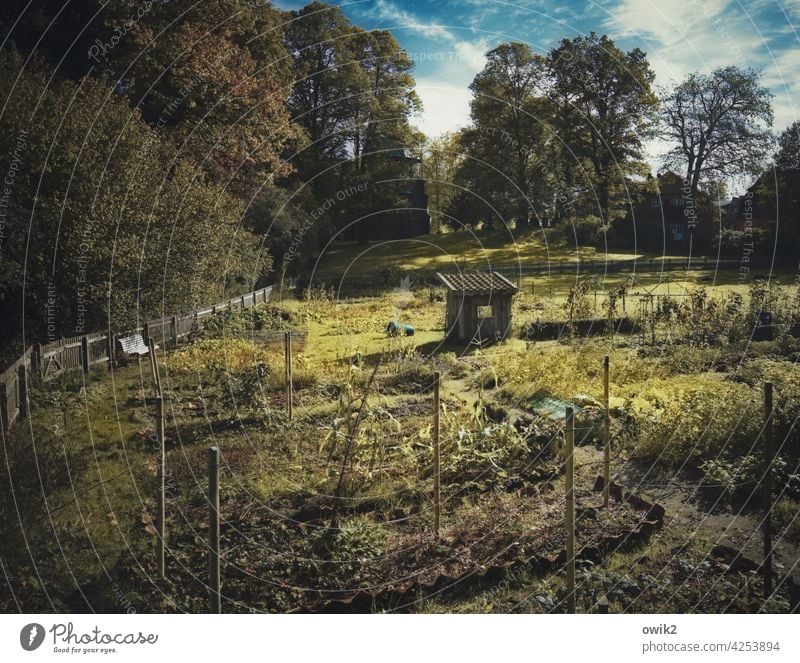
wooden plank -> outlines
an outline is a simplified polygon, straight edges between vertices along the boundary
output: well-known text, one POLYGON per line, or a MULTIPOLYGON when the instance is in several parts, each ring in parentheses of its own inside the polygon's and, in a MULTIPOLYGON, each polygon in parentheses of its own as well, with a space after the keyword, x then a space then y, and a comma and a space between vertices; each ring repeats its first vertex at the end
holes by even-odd
POLYGON ((4 437, 8 435, 12 423, 11 412, 9 405, 8 389, 5 380, 1 380, 0 383, 0 425, 2 428, 4 437))
POLYGON ((209 484, 208 490, 209 516, 209 613, 218 614, 222 612, 221 608, 220 559, 220 527, 219 504, 219 480, 218 447, 211 447, 208 451, 208 462, 209 484))
POLYGON ((775 458, 773 436, 773 384, 767 381, 764 385, 764 447, 763 498, 764 506, 763 529, 763 587, 765 600, 770 598, 773 590, 772 545, 772 469, 775 458))
POLYGON ((573 615, 576 611, 575 578, 575 538, 574 483, 574 412, 572 407, 566 407, 565 436, 565 500, 566 512, 565 516, 566 534, 566 572, 567 612, 573 615))
POLYGON ((603 408, 603 446, 604 450, 603 465, 604 480, 603 493, 603 502, 605 507, 609 507, 610 487, 610 420, 609 397, 609 355, 605 355, 603 362, 603 383, 604 387, 603 408))
POLYGON ((18 404, 19 416, 22 420, 27 417, 29 413, 29 399, 27 373, 26 367, 23 363, 18 366, 18 377, 17 381, 18 389, 18 404))
POLYGON ((440 460, 440 383, 441 381, 440 374, 437 370, 434 375, 433 414, 433 451, 434 475, 433 479, 434 485, 434 534, 437 540, 440 535, 441 497, 440 477, 441 479, 440 460))
POLYGON ((84 374, 89 374, 89 366, 90 362, 88 338, 84 335, 81 340, 81 350, 80 354, 82 369, 84 374))
POLYGON ((163 397, 159 394, 156 398, 156 424, 157 442, 159 446, 157 471, 159 482, 159 488, 157 498, 158 507, 157 522, 158 529, 157 544, 157 565, 160 577, 165 579, 165 525, 166 503, 165 474, 166 467, 165 458, 165 426, 163 397))

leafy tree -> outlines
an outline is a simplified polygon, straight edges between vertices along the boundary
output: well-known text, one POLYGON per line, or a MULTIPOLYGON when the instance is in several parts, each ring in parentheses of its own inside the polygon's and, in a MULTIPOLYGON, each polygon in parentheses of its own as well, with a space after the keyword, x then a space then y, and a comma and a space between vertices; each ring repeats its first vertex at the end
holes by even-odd
POLYGON ((529 222, 534 201, 541 202, 546 198, 542 191, 545 180, 541 166, 547 158, 546 141, 552 135, 550 103, 538 93, 545 78, 545 59, 534 54, 526 44, 513 42, 508 44, 502 44, 488 53, 486 66, 475 78, 470 88, 473 92, 471 107, 473 126, 461 133, 461 142, 471 161, 463 163, 460 174, 463 181, 492 203, 505 220, 515 220, 519 228, 529 222))
POLYGON ((456 192, 453 182, 456 169, 461 159, 460 148, 456 133, 447 133, 440 137, 428 141, 424 150, 424 173, 426 188, 429 198, 429 208, 431 216, 431 222, 434 232, 447 224, 446 211, 456 192))
POLYGON ((773 120, 771 93, 760 84, 760 77, 757 71, 730 66, 715 70, 707 75, 696 72, 689 74, 686 79, 664 95, 662 101, 663 137, 675 144, 664 160, 667 165, 684 174, 692 196, 696 196, 703 182, 725 180, 736 176, 758 173, 769 153, 772 143, 769 129, 773 120))
POLYGON ((313 1, 301 10, 292 12, 285 38, 287 49, 292 55, 295 78, 288 104, 294 121, 304 129, 306 141, 297 151, 292 161, 298 172, 298 179, 311 181, 311 185, 318 198, 324 199, 330 192, 331 177, 313 177, 318 173, 360 151, 360 147, 357 143, 359 126, 357 112, 365 102, 358 97, 367 94, 369 83, 361 60, 361 45, 366 38, 360 30, 351 25, 340 8, 313 1))
POLYGON ((800 121, 796 121, 782 132, 778 140, 778 144, 779 148, 775 158, 775 164, 778 169, 800 169, 800 121))
MULTIPOLYGON (((227 184, 239 194, 252 194, 263 181, 273 181, 292 171, 282 154, 294 132, 285 102, 291 74, 290 60, 282 44, 281 14, 266 2, 255 5, 244 0, 220 0, 198 3, 193 0, 173 0, 169 2, 153 2, 151 7, 117 45, 99 56, 106 74, 142 113, 144 120, 173 139, 200 168, 205 176, 227 184)), ((105 22, 115 30, 127 20, 126 13, 118 13, 105 22)))
MULTIPOLYGON (((258 255, 256 237, 239 227, 243 206, 220 185, 197 177, 195 165, 143 121, 138 112, 101 80, 90 78, 77 83, 67 80, 50 82, 52 71, 37 58, 27 64, 16 51, 0 50, 0 86, 9 92, 6 111, 0 118, 0 152, 8 162, 16 158, 17 173, 4 220, 8 242, 3 245, 3 276, 0 297, 19 310, 24 305, 28 333, 39 338, 46 325, 48 290, 55 290, 57 333, 68 336, 107 326, 124 330, 140 318, 194 307, 206 302, 211 292, 221 296, 228 286, 239 290, 259 279, 269 266, 267 254, 258 255)), ((7 336, 17 331, 7 319, 3 331, 7 336)))
POLYGON ((244 217, 244 224, 257 235, 263 238, 264 244, 269 247, 269 255, 273 257, 274 277, 278 280, 290 275, 307 274, 314 268, 313 258, 325 229, 316 221, 315 202, 309 188, 301 188, 290 195, 286 190, 275 186, 266 186, 250 203, 244 217))
POLYGON ((561 158, 563 183, 569 193, 581 175, 586 181, 585 189, 593 192, 599 214, 606 224, 622 214, 626 199, 626 179, 633 174, 643 174, 647 169, 643 161, 643 140, 652 135, 658 100, 652 89, 654 74, 643 51, 637 48, 627 52, 620 50, 610 37, 591 34, 571 39, 565 39, 548 54, 548 65, 551 81, 549 92, 557 108, 557 124, 563 147, 561 158), (588 163, 588 169, 582 169, 582 163, 588 163))
POLYGON ((394 213, 409 205, 404 193, 409 187, 410 167, 408 161, 389 158, 398 149, 418 149, 424 138, 409 125, 409 117, 420 108, 420 102, 414 90, 413 63, 388 31, 366 32, 350 24, 339 8, 316 2, 292 15, 291 26, 287 32, 287 45, 298 73, 289 102, 294 118, 304 129, 306 143, 297 150, 295 181, 309 183, 317 200, 323 203, 340 195, 344 184, 364 188, 363 194, 347 196, 330 207, 319 222, 332 233, 345 228, 345 237, 368 239, 383 228, 399 222, 402 217, 394 213))

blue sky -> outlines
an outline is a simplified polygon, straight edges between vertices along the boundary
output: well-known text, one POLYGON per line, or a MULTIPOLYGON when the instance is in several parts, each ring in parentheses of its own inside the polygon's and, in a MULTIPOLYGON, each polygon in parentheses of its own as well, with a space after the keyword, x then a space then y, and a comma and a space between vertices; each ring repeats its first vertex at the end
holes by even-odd
MULTIPOLYGON (((800 0, 608 0, 564 3, 551 0, 357 0, 336 2, 353 22, 367 29, 389 29, 416 62, 415 75, 424 110, 414 123, 431 136, 466 125, 469 117, 469 83, 484 64, 483 54, 502 41, 516 40, 528 43, 535 51, 544 53, 563 37, 595 32, 607 34, 626 50, 638 46, 647 52, 659 85, 666 85, 693 70, 707 71, 728 64, 755 67, 763 72, 763 80, 774 95, 775 127, 778 131, 797 119, 800 111, 800 0)), ((277 0, 281 8, 297 8, 306 3, 289 0, 277 0)))

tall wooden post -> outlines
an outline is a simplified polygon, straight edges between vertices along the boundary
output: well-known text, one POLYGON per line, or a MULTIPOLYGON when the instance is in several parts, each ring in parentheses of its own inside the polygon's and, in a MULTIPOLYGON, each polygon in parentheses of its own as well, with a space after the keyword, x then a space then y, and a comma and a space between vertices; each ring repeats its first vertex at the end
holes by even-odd
POLYGON ((209 487, 209 515, 210 519, 209 526, 209 612, 215 614, 221 613, 220 578, 220 555, 219 490, 218 447, 210 447, 208 455, 209 487))
POLYGON ((292 422, 293 412, 293 390, 292 359, 291 332, 287 331, 284 335, 285 363, 286 396, 287 406, 287 416, 289 421, 292 422))
POLYGON ((604 480, 603 493, 603 505, 608 508, 610 495, 610 420, 609 397, 609 356, 605 354, 603 362, 603 377, 604 395, 603 404, 604 410, 603 433, 604 454, 603 463, 604 480))
POLYGON ((114 365, 115 361, 116 343, 117 336, 115 332, 109 331, 107 339, 107 345, 108 367, 110 371, 113 370, 114 365))
POLYGON ((170 322, 171 330, 171 334, 173 347, 177 347, 178 342, 177 321, 177 317, 173 315, 170 322))
POLYGON ((155 344, 153 339, 149 337, 148 342, 152 375, 154 383, 154 387, 157 396, 162 396, 162 391, 160 379, 160 373, 158 365, 155 344))
POLYGON ((766 382, 764 386, 764 464, 763 487, 764 510, 763 527, 763 548, 764 558, 763 565, 764 587, 764 599, 769 598, 772 593, 773 581, 772 558, 772 524, 771 520, 772 500, 772 466, 774 459, 773 424, 773 386, 771 382, 766 382))
POLYGON ((86 335, 83 335, 81 338, 80 352, 82 369, 84 374, 88 374, 89 370, 89 360, 88 339, 86 335))
POLYGON ((576 613, 575 580, 575 525, 574 502, 574 413, 572 407, 566 407, 565 436, 565 459, 566 471, 565 475, 566 493, 566 515, 565 519, 566 529, 566 568, 567 600, 567 611, 571 614, 576 613))
POLYGON ((18 391, 19 413, 20 420, 27 417, 29 412, 29 401, 27 377, 27 369, 23 362, 18 368, 18 391))
POLYGON ((10 423, 8 403, 8 396, 6 383, 4 381, 0 381, 0 426, 2 426, 2 431, 4 436, 7 436, 10 430, 10 423))
POLYGON ((440 535, 440 520, 441 512, 440 457, 440 385, 441 379, 440 374, 437 370, 434 375, 433 412, 433 439, 434 473, 433 477, 434 487, 434 530, 437 540, 440 535))
POLYGON ((158 474, 159 482, 158 505, 158 523, 157 560, 159 576, 165 579, 165 527, 166 505, 165 480, 165 425, 163 399, 160 393, 156 398, 156 426, 158 446, 158 474))
POLYGON ((31 374, 42 378, 42 358, 43 352, 41 343, 34 344, 31 356, 31 374))

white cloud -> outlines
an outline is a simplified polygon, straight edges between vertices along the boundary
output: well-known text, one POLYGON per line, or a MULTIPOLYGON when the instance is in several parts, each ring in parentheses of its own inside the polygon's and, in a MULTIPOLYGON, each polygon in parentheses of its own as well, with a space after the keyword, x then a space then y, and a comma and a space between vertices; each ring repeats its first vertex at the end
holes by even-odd
POLYGON ((410 54, 412 58, 419 61, 427 60, 437 63, 436 79, 417 79, 416 91, 423 103, 423 111, 411 122, 427 135, 432 137, 468 124, 471 93, 468 87, 477 72, 483 69, 486 60, 485 53, 490 47, 490 41, 485 36, 475 40, 462 39, 457 32, 440 25, 426 23, 413 14, 386 0, 377 0, 369 13, 374 17, 392 23, 391 28, 412 28, 417 35, 436 41, 433 48, 410 54))
POLYGON ((763 82, 768 86, 775 96, 773 100, 773 106, 775 113, 775 127, 780 130, 798 119, 798 108, 795 104, 797 99, 800 99, 800 58, 795 50, 788 50, 774 55, 774 59, 764 68, 763 82))
POLYGON ((647 52, 659 83, 665 84, 674 79, 680 79, 693 70, 708 71, 724 64, 745 64, 745 49, 741 46, 752 40, 752 32, 748 32, 743 24, 743 14, 737 7, 738 3, 731 3, 727 0, 622 0, 612 9, 603 26, 616 37, 638 40, 647 52))
MULTIPOLYGON (((721 66, 733 65, 761 69, 764 73, 763 82, 774 93, 775 127, 779 130, 796 119, 796 110, 792 101, 800 91, 800 60, 795 49, 788 49, 786 29, 790 24, 776 24, 774 14, 768 15, 775 7, 774 0, 756 0, 743 4, 736 0, 622 0, 612 8, 603 26, 616 37, 622 37, 641 41, 660 84, 665 85, 695 70, 706 72, 721 66)), ((800 0, 783 1, 789 13, 800 7, 800 0)))
POLYGON ((463 85, 451 84, 443 84, 437 80, 419 79, 417 83, 416 90, 423 103, 424 109, 423 113, 412 120, 413 124, 428 136, 433 137, 468 125, 470 121, 469 116, 469 105, 471 98, 471 91, 463 85))
POLYGON ((385 20, 394 22, 396 25, 390 26, 396 28, 401 27, 412 28, 420 34, 430 38, 439 39, 443 38, 449 41, 454 41, 455 37, 449 30, 442 26, 434 24, 427 24, 422 22, 414 15, 401 9, 395 5, 385 0, 377 0, 371 12, 376 17, 385 20))
POLYGON ((462 40, 463 41, 456 41, 453 45, 460 61, 464 63, 465 67, 475 74, 482 70, 486 62, 486 52, 490 49, 489 40, 484 37, 474 42, 462 40))

